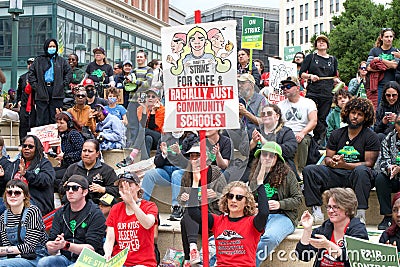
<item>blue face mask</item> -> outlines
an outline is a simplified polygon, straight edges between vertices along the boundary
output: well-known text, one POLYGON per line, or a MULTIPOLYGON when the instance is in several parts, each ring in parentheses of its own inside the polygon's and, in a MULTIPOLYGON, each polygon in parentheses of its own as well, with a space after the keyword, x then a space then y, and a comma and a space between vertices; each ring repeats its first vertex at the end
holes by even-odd
POLYGON ((108 97, 108 100, 110 104, 116 103, 117 102, 117 98, 115 97, 108 97))
POLYGON ((52 55, 56 53, 56 48, 52 47, 49 47, 47 51, 48 53, 48 54, 52 55))

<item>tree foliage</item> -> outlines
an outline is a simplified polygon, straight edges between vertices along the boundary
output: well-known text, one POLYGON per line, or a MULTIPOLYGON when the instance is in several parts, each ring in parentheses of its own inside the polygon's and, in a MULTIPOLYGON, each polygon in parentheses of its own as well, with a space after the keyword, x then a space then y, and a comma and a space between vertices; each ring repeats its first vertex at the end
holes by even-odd
MULTIPOLYGON (((351 78, 355 77, 359 63, 363 61, 367 60, 370 49, 374 47, 377 38, 380 32, 383 27, 389 27, 393 26, 395 14, 391 8, 385 9, 383 5, 373 3, 372 0, 347 0, 343 3, 345 11, 338 16, 333 18, 333 23, 334 27, 329 34, 330 45, 329 54, 333 55, 338 58, 340 77, 347 84, 351 78)), ((397 25, 399 25, 400 20, 397 15, 397 25)), ((400 2, 400 0, 394 0, 392 1, 400 2)))

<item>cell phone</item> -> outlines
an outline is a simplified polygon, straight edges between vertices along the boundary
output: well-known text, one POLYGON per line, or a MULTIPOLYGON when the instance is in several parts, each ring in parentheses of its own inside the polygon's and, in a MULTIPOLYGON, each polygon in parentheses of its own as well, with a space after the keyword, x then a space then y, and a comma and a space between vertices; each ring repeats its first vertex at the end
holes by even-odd
POLYGON ((391 116, 392 112, 385 112, 385 116, 391 116))
POLYGON ((146 101, 146 94, 141 94, 138 100, 139 103, 145 103, 146 101))

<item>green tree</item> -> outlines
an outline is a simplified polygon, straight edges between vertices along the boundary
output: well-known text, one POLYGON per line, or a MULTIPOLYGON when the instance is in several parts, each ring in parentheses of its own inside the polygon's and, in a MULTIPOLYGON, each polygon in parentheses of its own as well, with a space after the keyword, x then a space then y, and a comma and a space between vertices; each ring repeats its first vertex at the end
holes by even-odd
POLYGON ((388 27, 387 23, 389 16, 393 14, 381 4, 377 5, 370 0, 346 0, 343 4, 345 11, 338 16, 333 18, 334 27, 329 35, 330 45, 329 54, 336 56, 338 60, 339 66, 340 77, 347 85, 351 78, 355 77, 359 63, 364 60, 367 60, 370 49, 375 46, 375 42, 379 34, 382 27, 388 27))

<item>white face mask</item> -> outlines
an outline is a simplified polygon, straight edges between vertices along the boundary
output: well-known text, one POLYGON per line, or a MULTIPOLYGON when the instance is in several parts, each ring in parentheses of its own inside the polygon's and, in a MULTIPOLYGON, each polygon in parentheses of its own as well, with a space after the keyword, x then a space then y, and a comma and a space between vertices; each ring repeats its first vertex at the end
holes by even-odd
POLYGON ((172 136, 177 139, 178 139, 183 136, 184 132, 185 131, 179 131, 175 132, 172 132, 172 136))

